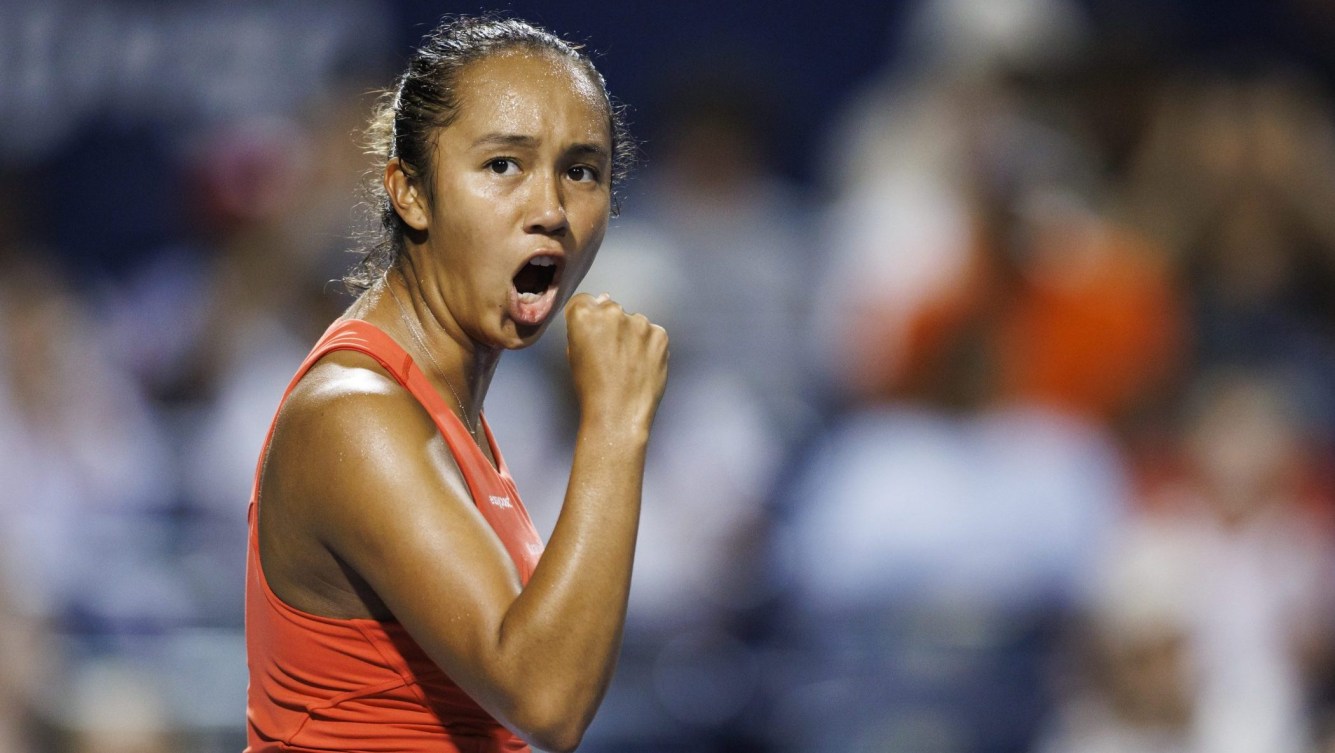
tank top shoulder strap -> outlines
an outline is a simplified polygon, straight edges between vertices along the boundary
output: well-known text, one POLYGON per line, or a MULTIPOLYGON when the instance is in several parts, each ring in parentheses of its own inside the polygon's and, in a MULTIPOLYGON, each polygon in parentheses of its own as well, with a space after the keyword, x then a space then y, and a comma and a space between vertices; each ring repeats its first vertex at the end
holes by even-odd
MULTIPOLYGON (((283 394, 284 403, 298 383, 319 360, 333 351, 348 350, 359 352, 375 360, 400 384, 406 388, 431 416, 459 467, 474 498, 482 493, 480 479, 487 473, 507 474, 488 427, 482 419, 487 438, 491 445, 499 470, 493 468, 490 462, 473 441, 466 427, 404 349, 386 333, 368 322, 356 319, 343 319, 332 324, 307 355, 283 394)), ((272 438, 276 419, 265 440, 266 449, 272 438)), ((261 464, 265 453, 261 453, 261 464)))

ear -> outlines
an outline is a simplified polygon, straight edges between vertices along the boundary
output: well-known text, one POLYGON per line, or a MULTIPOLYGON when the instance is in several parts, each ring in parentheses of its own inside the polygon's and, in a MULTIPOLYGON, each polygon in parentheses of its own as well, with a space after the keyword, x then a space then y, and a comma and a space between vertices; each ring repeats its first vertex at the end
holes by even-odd
POLYGON ((413 175, 409 173, 398 157, 389 159, 384 169, 383 184, 386 192, 398 215, 412 229, 422 231, 428 228, 429 209, 413 175))

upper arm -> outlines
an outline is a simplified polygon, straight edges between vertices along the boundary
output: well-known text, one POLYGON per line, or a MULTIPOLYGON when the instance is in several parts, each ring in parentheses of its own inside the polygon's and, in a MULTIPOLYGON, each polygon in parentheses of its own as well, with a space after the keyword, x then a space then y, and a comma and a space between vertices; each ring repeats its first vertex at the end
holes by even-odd
POLYGON ((426 652, 460 686, 493 714, 503 713, 513 700, 507 696, 506 667, 499 665, 496 649, 505 613, 521 590, 520 579, 504 548, 471 499, 471 495, 432 419, 403 388, 380 374, 363 369, 346 369, 344 376, 294 394, 278 430, 289 436, 275 438, 301 445, 300 461, 285 465, 281 493, 285 500, 301 500, 304 528, 323 548, 355 570, 426 652))

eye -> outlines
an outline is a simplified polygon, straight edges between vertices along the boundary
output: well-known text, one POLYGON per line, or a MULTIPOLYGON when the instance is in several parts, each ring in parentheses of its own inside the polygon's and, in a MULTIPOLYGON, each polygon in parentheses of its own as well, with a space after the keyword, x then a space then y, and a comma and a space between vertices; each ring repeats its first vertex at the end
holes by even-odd
POLYGON ((518 164, 514 159, 506 157, 504 158, 498 158, 488 161, 484 166, 492 172, 499 175, 507 175, 512 174, 518 170, 518 164))
POLYGON ((567 171, 567 175, 573 180, 577 182, 596 182, 599 176, 597 171, 591 167, 583 165, 577 165, 572 167, 567 171))

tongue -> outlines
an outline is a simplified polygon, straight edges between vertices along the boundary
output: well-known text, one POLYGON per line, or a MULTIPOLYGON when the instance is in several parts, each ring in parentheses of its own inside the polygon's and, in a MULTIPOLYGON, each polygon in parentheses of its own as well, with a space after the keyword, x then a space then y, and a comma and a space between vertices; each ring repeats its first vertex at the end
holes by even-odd
POLYGON ((529 326, 537 326, 546 320, 553 310, 556 294, 556 287, 551 287, 539 293, 521 293, 512 286, 510 294, 509 315, 516 323, 529 326))

